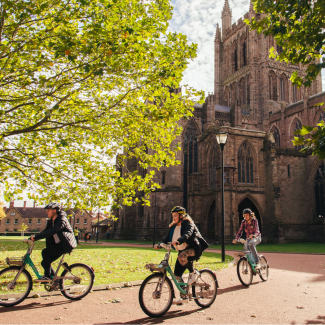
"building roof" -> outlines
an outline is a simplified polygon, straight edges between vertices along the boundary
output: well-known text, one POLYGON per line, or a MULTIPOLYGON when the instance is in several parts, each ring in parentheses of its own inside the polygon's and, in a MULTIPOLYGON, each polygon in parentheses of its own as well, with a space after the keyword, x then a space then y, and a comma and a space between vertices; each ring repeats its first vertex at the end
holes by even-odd
POLYGON ((230 112, 230 109, 232 108, 225 106, 219 105, 215 105, 215 109, 216 111, 225 112, 230 112))
MULTIPOLYGON (((25 207, 11 207, 7 209, 6 209, 5 213, 8 214, 11 210, 15 210, 22 215, 23 218, 44 218, 46 219, 48 217, 46 211, 43 207, 29 207, 23 208, 25 207)), ((72 214, 72 210, 68 209, 70 210, 64 210, 68 216, 72 214)))
POLYGON ((195 107, 193 108, 202 108, 203 105, 196 102, 195 102, 193 106, 195 107))
POLYGON ((95 224, 95 221, 92 225, 93 227, 97 227, 98 225, 98 227, 111 226, 113 223, 114 222, 110 219, 105 219, 103 220, 98 223, 96 222, 95 224))

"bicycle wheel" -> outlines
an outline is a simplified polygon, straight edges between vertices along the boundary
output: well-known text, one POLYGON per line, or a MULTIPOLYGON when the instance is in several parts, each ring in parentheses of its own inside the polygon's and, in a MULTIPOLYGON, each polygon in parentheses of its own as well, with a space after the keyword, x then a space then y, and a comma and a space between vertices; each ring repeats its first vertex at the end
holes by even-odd
POLYGON ((266 258, 264 256, 260 256, 260 261, 261 269, 259 271, 259 275, 262 281, 267 281, 269 274, 269 267, 266 258))
POLYGON ((4 269, 0 272, 0 306, 9 307, 16 305, 26 299, 30 292, 32 288, 32 278, 28 271, 24 269, 20 274, 15 283, 13 282, 21 267, 16 266, 12 266, 4 269))
POLYGON ((163 273, 154 273, 146 278, 143 282, 140 288, 139 293, 139 302, 142 309, 148 316, 153 317, 160 317, 166 313, 171 307, 174 295, 173 285, 168 277, 166 277, 161 289, 160 285, 162 281, 163 277, 163 273))
POLYGON ((80 263, 69 265, 70 271, 64 270, 61 275, 61 277, 67 277, 60 280, 60 288, 63 295, 67 298, 73 300, 78 300, 84 297, 89 293, 92 288, 94 280, 94 274, 92 269, 88 266, 84 264, 80 263))
POLYGON ((249 287, 252 282, 253 276, 253 272, 251 267, 246 257, 244 257, 240 259, 237 265, 237 271, 238 277, 240 281, 244 286, 249 287))
POLYGON ((217 295, 217 287, 218 289, 217 279, 214 273, 210 270, 203 270, 199 271, 200 275, 198 279, 195 284, 195 285, 192 286, 192 293, 195 303, 199 306, 203 308, 207 308, 211 306, 215 300, 217 295))

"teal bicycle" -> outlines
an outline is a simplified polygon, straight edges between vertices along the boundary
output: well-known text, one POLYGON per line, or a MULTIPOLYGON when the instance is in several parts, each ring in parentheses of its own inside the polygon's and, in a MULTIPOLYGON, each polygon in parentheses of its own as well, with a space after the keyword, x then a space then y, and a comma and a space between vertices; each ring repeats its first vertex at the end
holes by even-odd
MULTIPOLYGON (((41 277, 31 258, 31 255, 35 244, 36 243, 30 240, 24 240, 28 245, 27 253, 22 257, 7 257, 6 262, 10 266, 0 271, 0 306, 9 307, 19 304, 27 298, 32 289, 33 281, 31 276, 25 267, 30 266, 38 279, 41 277)), ((69 265, 63 261, 65 255, 63 255, 60 260, 56 271, 51 282, 44 283, 45 291, 60 291, 67 298, 73 300, 78 300, 86 296, 92 288, 94 280, 94 270, 86 264, 78 263, 69 265), (58 273, 61 266, 63 267, 63 271, 59 277, 58 273)))
POLYGON ((262 281, 267 281, 269 274, 269 267, 268 263, 266 259, 263 255, 259 255, 260 269, 255 269, 256 264, 253 262, 253 258, 250 251, 246 248, 246 240, 240 238, 237 242, 244 244, 243 252, 235 254, 239 259, 237 263, 237 274, 240 281, 244 286, 248 287, 252 284, 253 275, 259 275, 262 281))
POLYGON ((175 297, 172 281, 179 292, 183 302, 186 303, 192 300, 194 300, 197 305, 203 308, 207 308, 211 306, 216 299, 218 284, 216 274, 208 269, 203 269, 198 271, 198 280, 191 285, 183 282, 178 282, 169 264, 170 252, 172 248, 171 242, 160 246, 167 250, 164 260, 162 260, 160 264, 147 264, 145 268, 153 272, 153 273, 144 280, 139 291, 139 302, 142 309, 149 317, 160 317, 166 313, 170 308, 175 297), (170 275, 171 279, 167 276, 170 275))

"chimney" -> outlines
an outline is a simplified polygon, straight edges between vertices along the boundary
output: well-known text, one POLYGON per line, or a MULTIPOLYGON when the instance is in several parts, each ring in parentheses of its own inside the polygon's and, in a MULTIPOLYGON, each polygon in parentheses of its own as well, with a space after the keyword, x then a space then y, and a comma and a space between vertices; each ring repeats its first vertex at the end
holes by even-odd
POLYGON ((24 201, 24 208, 23 208, 25 211, 26 207, 26 201, 24 201))
POLYGON ((10 201, 10 207, 9 208, 15 207, 14 206, 14 201, 10 201))
POLYGON ((36 202, 34 200, 34 209, 36 206, 36 202))

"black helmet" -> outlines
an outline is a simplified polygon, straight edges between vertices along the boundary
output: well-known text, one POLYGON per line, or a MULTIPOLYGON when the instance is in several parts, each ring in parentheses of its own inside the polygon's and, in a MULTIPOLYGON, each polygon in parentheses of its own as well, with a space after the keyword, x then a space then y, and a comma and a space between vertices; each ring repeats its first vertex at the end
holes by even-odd
POLYGON ((252 212, 252 210, 247 208, 243 210, 243 214, 251 214, 252 212))
POLYGON ((171 213, 176 212, 180 214, 184 214, 185 215, 186 213, 186 209, 180 206, 175 206, 171 211, 171 213))
POLYGON ((59 211, 61 210, 61 206, 60 204, 55 202, 52 202, 48 204, 43 208, 46 209, 57 209, 55 210, 59 211))

